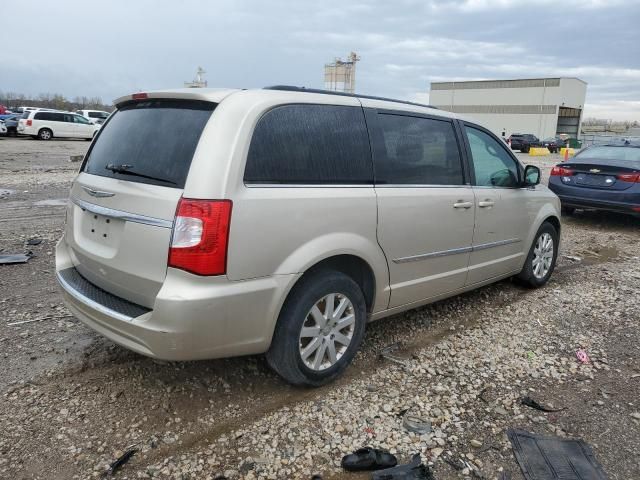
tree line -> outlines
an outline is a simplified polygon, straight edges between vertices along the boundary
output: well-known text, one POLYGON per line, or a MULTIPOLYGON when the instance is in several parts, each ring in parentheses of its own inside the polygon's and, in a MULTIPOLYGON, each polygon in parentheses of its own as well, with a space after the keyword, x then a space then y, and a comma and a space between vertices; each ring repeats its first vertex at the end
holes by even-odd
POLYGON ((29 106, 43 108, 48 108, 60 110, 71 111, 82 109, 86 109, 110 111, 113 110, 113 106, 104 104, 100 97, 95 97, 77 96, 72 99, 68 99, 64 95, 57 93, 53 94, 49 93, 41 93, 36 97, 28 96, 24 94, 13 92, 4 92, 0 91, 0 103, 8 108, 23 106, 29 106))

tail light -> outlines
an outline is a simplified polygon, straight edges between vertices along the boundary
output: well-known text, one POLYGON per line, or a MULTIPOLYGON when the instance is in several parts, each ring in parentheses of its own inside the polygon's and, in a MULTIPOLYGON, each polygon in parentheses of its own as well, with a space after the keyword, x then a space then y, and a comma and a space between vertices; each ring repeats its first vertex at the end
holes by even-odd
POLYGON ((136 93, 132 94, 132 99, 135 100, 139 100, 146 99, 148 98, 148 94, 143 92, 139 92, 141 93, 136 93))
POLYGON ((178 204, 169 253, 168 266, 181 269, 199 275, 222 275, 226 273, 227 252, 232 202, 228 200, 202 200, 181 198, 178 204))
POLYGON ((617 179, 620 180, 627 182, 636 183, 640 183, 640 173, 632 173, 630 174, 621 174, 616 176, 617 179))
POLYGON ((551 171, 550 174, 552 176, 572 176, 574 173, 574 171, 567 168, 556 166, 554 166, 551 171))
POLYGON ((26 125, 28 126, 32 126, 32 121, 31 119, 27 119, 26 121, 26 125))

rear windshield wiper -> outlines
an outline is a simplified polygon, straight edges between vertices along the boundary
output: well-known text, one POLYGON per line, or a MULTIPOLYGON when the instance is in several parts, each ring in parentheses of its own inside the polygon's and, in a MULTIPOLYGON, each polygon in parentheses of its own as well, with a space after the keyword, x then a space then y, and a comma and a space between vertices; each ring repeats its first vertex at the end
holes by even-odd
POLYGON ((132 171, 129 169, 133 168, 133 165, 123 164, 119 165, 111 164, 111 163, 106 165, 105 169, 106 169, 119 174, 135 176, 152 180, 168 183, 175 185, 177 183, 167 179, 147 175, 132 171))

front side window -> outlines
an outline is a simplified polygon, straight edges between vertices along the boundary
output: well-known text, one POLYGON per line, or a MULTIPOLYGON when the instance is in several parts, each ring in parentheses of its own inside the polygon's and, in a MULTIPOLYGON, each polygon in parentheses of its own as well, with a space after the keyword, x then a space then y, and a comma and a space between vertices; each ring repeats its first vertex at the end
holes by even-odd
POLYGON ((454 130, 453 124, 449 121, 392 114, 377 114, 384 147, 383 155, 376 155, 375 171, 377 184, 453 185, 463 185, 464 181, 460 152, 454 130))
POLYGON ((276 107, 264 114, 256 125, 249 149, 244 177, 245 183, 282 184, 363 184, 372 182, 373 173, 369 143, 363 111, 360 107, 329 105, 293 104, 276 107))
POLYGON ((84 124, 90 124, 89 120, 83 117, 78 115, 74 115, 73 118, 75 122, 75 123, 84 124))
POLYGON ((471 151, 473 168, 475 173, 475 185, 479 186, 500 187, 517 187, 519 175, 516 163, 498 141, 488 134, 478 129, 468 126, 465 128, 471 151))

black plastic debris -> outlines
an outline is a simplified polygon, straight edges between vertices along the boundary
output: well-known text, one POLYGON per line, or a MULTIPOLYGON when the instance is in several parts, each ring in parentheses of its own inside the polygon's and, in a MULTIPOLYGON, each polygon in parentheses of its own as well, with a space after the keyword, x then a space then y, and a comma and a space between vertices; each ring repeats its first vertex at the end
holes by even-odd
POLYGON ((0 254, 0 264, 19 264, 26 263, 33 255, 29 252, 25 254, 0 254))
POLYGON ((597 461, 591 447, 582 440, 578 439, 565 439, 557 437, 537 435, 522 430, 508 429, 507 435, 512 445, 516 459, 526 480, 607 480, 607 476, 601 466, 597 461))
POLYGON ((133 457, 133 455, 140 450, 135 446, 127 448, 125 452, 117 459, 113 462, 103 475, 103 477, 107 477, 114 474, 133 457))
POLYGON ((344 456, 341 462, 341 466, 348 471, 361 471, 387 469, 396 465, 397 464, 397 460, 395 456, 385 450, 368 447, 364 447, 359 449, 352 453, 344 456))
POLYGON ((399 465, 388 469, 373 472, 372 476, 372 480, 434 480, 433 475, 428 466, 422 464, 420 454, 415 454, 412 459, 408 464, 399 465))
POLYGON ((31 238, 26 241, 27 245, 34 246, 41 244, 43 240, 40 238, 31 238))
POLYGON ((549 413, 554 412, 558 412, 564 410, 564 408, 555 409, 543 405, 538 402, 530 397, 526 396, 521 399, 521 404, 537 410, 549 413))

